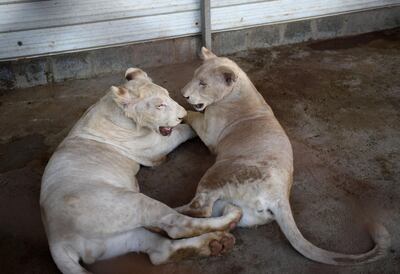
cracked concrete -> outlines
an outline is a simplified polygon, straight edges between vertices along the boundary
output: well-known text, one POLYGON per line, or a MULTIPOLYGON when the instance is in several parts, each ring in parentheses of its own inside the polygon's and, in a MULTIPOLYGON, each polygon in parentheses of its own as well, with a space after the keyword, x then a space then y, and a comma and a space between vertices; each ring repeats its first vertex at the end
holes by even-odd
MULTIPOLYGON (((195 260, 155 267, 151 265, 145 255, 130 254, 88 266, 94 273, 336 273, 398 273, 400 269, 400 186, 400 29, 315 43, 240 52, 230 56, 245 70, 274 110, 277 117, 287 132, 294 148, 295 172, 291 201, 297 224, 307 239, 321 247, 346 253, 363 252, 371 248, 372 243, 362 224, 362 219, 368 217, 385 224, 392 236, 392 246, 386 258, 380 261, 362 266, 337 267, 318 264, 304 258, 293 249, 275 224, 267 225, 252 229, 236 229, 237 244, 232 252, 222 257, 195 260)), ((71 127, 89 106, 100 98, 111 85, 122 82, 122 74, 114 74, 87 80, 76 80, 39 87, 2 92, 0 98, 0 266, 1 273, 58 273, 51 258, 41 222, 38 202, 41 176, 49 156, 71 127)), ((195 139, 184 144, 171 154, 165 164, 156 168, 142 168, 138 177, 143 192, 174 207, 189 201, 194 193, 197 183, 214 159, 199 140, 195 139)), ((146 69, 155 82, 167 88, 178 102, 188 108, 178 91, 190 78, 198 62, 146 69)))

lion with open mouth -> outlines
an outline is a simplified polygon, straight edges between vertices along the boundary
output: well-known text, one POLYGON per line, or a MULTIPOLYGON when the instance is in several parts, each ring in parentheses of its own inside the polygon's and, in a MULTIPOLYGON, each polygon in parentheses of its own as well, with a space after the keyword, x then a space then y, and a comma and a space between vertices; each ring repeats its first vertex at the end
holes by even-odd
POLYGON ((179 211, 190 216, 207 217, 220 214, 226 205, 234 204, 242 209, 243 216, 237 226, 246 227, 262 225, 275 220, 293 247, 307 258, 322 263, 340 265, 363 263, 373 261, 383 256, 390 245, 390 237, 383 225, 375 224, 370 225, 370 232, 376 244, 374 248, 366 253, 355 255, 342 254, 321 249, 306 240, 297 227, 289 203, 289 197, 293 179, 293 154, 289 139, 268 105, 247 76, 236 63, 227 58, 218 57, 204 47, 201 55, 204 62, 195 72, 193 78, 182 90, 182 94, 197 112, 188 112, 187 121, 210 150, 216 154, 216 161, 200 180, 195 197, 190 203, 177 209, 179 211))
POLYGON ((180 214, 166 205, 140 193, 139 186, 135 176, 140 169, 140 165, 151 166, 159 164, 178 145, 195 136, 189 125, 180 123, 186 114, 186 110, 170 98, 167 90, 153 83, 144 71, 133 67, 126 72, 127 82, 119 87, 112 86, 107 94, 87 111, 55 151, 46 167, 42 180, 40 202, 43 220, 52 256, 59 269, 66 274, 88 273, 79 263, 80 259, 86 264, 134 251, 147 253, 154 265, 182 259, 191 256, 207 256, 220 254, 232 249, 234 242, 234 237, 226 231, 233 228, 241 216, 241 211, 231 207, 222 217, 197 219, 180 214), (163 236, 151 231, 164 231, 170 238, 163 236))

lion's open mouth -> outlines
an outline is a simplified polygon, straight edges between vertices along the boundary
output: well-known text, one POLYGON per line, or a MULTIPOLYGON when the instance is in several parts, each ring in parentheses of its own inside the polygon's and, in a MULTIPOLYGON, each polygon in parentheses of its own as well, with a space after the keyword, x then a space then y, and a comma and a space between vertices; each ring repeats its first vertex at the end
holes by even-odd
POLYGON ((172 133, 173 127, 161 127, 160 125, 159 130, 160 134, 164 136, 168 136, 172 133))
POLYGON ((199 103, 201 104, 195 104, 191 105, 195 108, 196 111, 202 111, 205 107, 203 103, 199 103))

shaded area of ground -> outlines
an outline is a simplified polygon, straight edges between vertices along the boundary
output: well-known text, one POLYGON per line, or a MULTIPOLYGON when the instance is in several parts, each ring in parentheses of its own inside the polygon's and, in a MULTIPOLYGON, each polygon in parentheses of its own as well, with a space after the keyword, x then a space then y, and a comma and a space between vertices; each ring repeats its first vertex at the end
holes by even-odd
MULTIPOLYGON (((238 245, 226 256, 155 267, 150 264, 146 256, 131 254, 88 266, 95 273, 314 273, 322 271, 328 273, 398 273, 400 266, 400 95, 400 29, 362 36, 286 47, 241 52, 231 56, 249 75, 256 86, 273 108, 278 119, 286 130, 293 145, 295 157, 295 181, 291 197, 291 201, 297 223, 304 235, 318 246, 348 253, 366 251, 372 244, 361 223, 361 216, 370 216, 386 225, 392 236, 393 245, 386 259, 364 266, 340 267, 326 266, 309 261, 294 251, 275 224, 249 229, 234 230, 238 245)), ((0 103, 0 268, 2 273, 58 273, 51 259, 41 222, 38 202, 41 176, 47 161, 56 146, 86 109, 103 95, 111 85, 122 82, 122 75, 110 75, 95 79, 71 81, 49 86, 1 92, 0 103)), ((172 206, 176 206, 190 200, 203 173, 212 163, 214 158, 199 140, 195 139, 186 143, 173 152, 166 163, 156 168, 142 168, 138 176, 143 192, 172 206)), ((178 92, 190 78, 198 62, 146 70, 157 84, 167 87, 176 100, 187 107, 178 92)))

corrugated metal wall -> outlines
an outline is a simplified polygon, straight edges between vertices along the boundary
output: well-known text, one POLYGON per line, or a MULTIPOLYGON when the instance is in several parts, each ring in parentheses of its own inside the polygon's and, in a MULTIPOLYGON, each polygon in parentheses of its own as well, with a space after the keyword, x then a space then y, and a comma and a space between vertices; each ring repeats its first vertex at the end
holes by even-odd
POLYGON ((258 1, 225 1, 211 0, 212 6, 211 14, 213 31, 222 31, 230 29, 238 29, 260 25, 299 20, 357 11, 400 4, 400 0, 280 0, 258 1), (221 5, 215 3, 227 2, 227 5, 221 5))
MULTIPOLYGON (((118 0, 38 0, 34 1, 14 0, 0 0, 0 60, 14 59, 19 57, 34 56, 112 46, 135 42, 198 34, 200 30, 200 0, 158 0, 140 1, 118 0)), ((211 25, 213 31, 221 31, 310 18, 400 4, 400 0, 271 0, 267 1, 245 0, 211 0, 211 25)))

